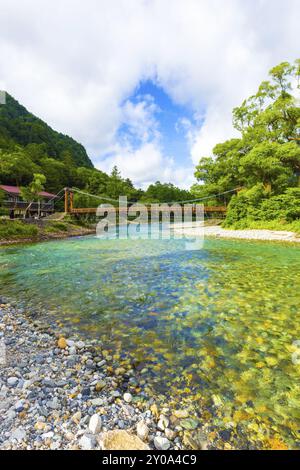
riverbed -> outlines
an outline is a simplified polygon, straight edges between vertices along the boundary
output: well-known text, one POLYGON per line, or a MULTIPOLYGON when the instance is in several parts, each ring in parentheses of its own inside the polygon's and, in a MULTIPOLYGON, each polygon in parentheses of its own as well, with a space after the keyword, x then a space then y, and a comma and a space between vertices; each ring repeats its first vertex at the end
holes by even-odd
POLYGON ((300 302, 300 247, 268 243, 206 239, 201 250, 187 250, 183 240, 100 240, 93 237, 75 239, 0 249, 0 295, 13 295, 15 301, 38 318, 48 318, 50 322, 60 322, 66 330, 88 339, 99 340, 119 367, 132 363, 138 375, 140 387, 145 397, 193 409, 197 419, 187 424, 192 432, 206 424, 216 445, 220 449, 226 444, 231 448, 299 448, 300 417, 299 412, 300 397, 298 388, 299 366, 293 359, 297 346, 295 342, 300 339, 299 306, 300 302))

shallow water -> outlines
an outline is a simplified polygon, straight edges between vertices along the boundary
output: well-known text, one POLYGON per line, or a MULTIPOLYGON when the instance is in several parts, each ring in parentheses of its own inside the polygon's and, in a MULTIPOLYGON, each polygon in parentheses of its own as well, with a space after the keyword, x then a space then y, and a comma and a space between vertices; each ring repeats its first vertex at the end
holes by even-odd
POLYGON ((117 359, 126 361, 125 352, 141 371, 147 393, 161 394, 179 401, 181 407, 191 404, 202 413, 201 419, 218 428, 232 430, 232 436, 244 436, 252 445, 300 447, 300 365, 295 364, 297 349, 293 342, 300 339, 299 307, 300 303, 300 246, 220 240, 206 240, 203 249, 198 251, 186 251, 183 240, 98 240, 94 236, 39 244, 5 248, 0 250, 0 294, 24 301, 35 309, 51 311, 51 315, 87 335, 100 338, 117 359))

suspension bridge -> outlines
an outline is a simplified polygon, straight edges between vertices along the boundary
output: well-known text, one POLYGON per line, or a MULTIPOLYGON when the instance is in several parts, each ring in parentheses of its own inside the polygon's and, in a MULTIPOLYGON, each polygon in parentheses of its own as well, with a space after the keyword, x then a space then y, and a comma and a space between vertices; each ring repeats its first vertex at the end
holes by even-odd
MULTIPOLYGON (((78 216, 92 214, 96 214, 98 207, 75 207, 74 202, 74 195, 76 193, 89 198, 97 199, 102 202, 106 202, 104 207, 106 212, 114 211, 119 212, 119 207, 115 205, 119 203, 119 199, 115 199, 103 196, 97 196, 83 191, 76 188, 65 188, 58 193, 64 192, 60 198, 64 197, 64 209, 66 214, 78 216)), ((227 209, 226 205, 211 206, 205 204, 205 201, 210 200, 215 197, 219 197, 231 193, 236 193, 242 188, 234 188, 234 189, 210 196, 183 201, 168 201, 159 203, 161 212, 166 211, 170 211, 170 206, 177 204, 181 205, 186 204, 191 204, 193 213, 196 213, 196 205, 200 203, 204 204, 204 215, 214 214, 224 216, 226 213, 227 209)), ((128 201, 128 208, 134 204, 140 204, 136 201, 128 201)), ((150 211, 151 203, 141 203, 150 211)))

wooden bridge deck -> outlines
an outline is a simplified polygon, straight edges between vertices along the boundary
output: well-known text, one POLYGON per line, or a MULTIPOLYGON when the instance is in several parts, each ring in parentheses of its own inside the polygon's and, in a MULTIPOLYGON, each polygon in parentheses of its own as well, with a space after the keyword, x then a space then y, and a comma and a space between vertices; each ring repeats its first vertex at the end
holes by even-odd
MULTIPOLYGON (((72 207, 68 212, 71 214, 77 215, 90 214, 96 214, 97 210, 97 208, 76 208, 72 207)), ((204 207, 204 213, 226 213, 227 209, 225 206, 208 206, 204 207)), ((111 212, 115 210, 117 214, 119 210, 118 208, 113 209, 111 208, 104 208, 107 213, 111 212)), ((169 208, 163 209, 163 207, 160 211, 161 212, 165 212, 163 211, 169 212, 169 208)), ((193 213, 196 213, 196 209, 194 207, 193 209, 193 213)))

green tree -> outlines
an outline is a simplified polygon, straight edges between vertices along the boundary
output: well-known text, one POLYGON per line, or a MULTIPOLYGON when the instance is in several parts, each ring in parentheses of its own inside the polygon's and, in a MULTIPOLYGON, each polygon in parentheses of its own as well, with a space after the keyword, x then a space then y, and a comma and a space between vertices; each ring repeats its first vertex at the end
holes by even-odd
MULTIPOLYGON (((228 195, 215 198, 214 195, 239 187, 243 187, 247 190, 259 187, 264 189, 258 193, 261 199, 267 199, 285 193, 288 188, 298 186, 300 178, 300 109, 294 84, 300 81, 300 59, 293 64, 284 62, 271 69, 269 75, 269 80, 262 82, 256 93, 247 99, 238 107, 233 110, 233 125, 240 133, 240 138, 231 139, 215 146, 212 157, 202 157, 195 171, 195 175, 199 183, 195 184, 190 191, 196 195, 212 196, 212 201, 221 202, 229 202, 233 193, 228 195)), ((235 219, 238 212, 236 208, 239 206, 240 213, 239 218, 244 213, 249 213, 248 209, 244 211, 246 205, 256 207, 248 193, 241 192, 238 196, 234 196, 229 208, 227 219, 231 210, 235 210, 235 219)))
POLYGON ((11 152, 0 151, 0 174, 1 182, 14 184, 18 186, 22 184, 28 184, 32 180, 34 173, 38 171, 39 167, 27 156, 23 149, 19 148, 11 152))
MULTIPOLYGON (((43 198, 40 194, 44 189, 44 186, 46 182, 46 177, 42 174, 34 174, 34 177, 31 183, 26 187, 21 187, 21 195, 24 200, 29 202, 29 205, 27 209, 28 211, 33 202, 38 202, 38 218, 40 215, 40 202, 41 202, 43 198)), ((26 212, 25 215, 26 217, 26 212)))

